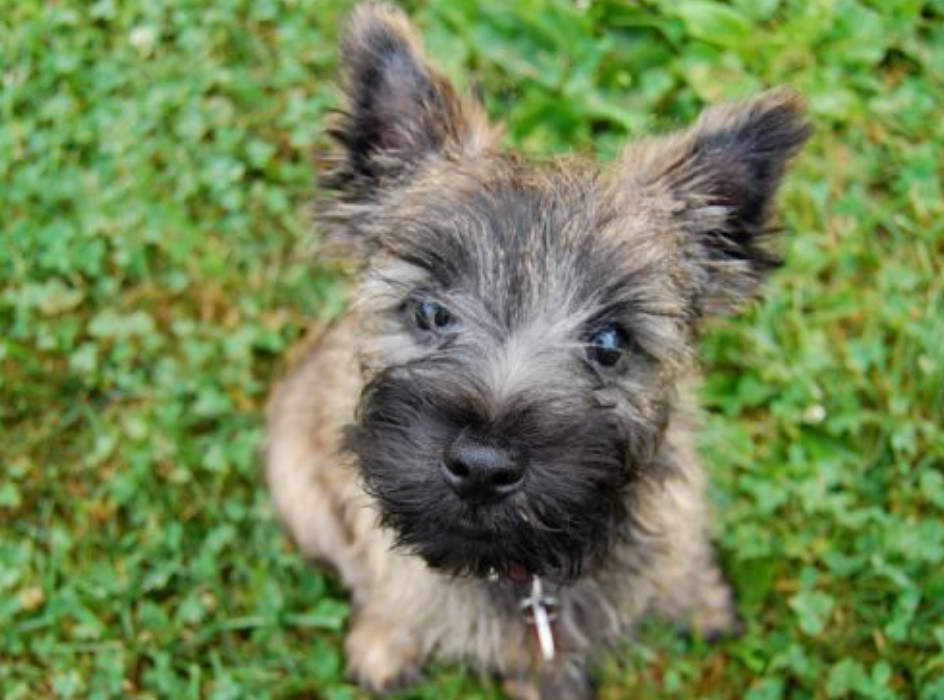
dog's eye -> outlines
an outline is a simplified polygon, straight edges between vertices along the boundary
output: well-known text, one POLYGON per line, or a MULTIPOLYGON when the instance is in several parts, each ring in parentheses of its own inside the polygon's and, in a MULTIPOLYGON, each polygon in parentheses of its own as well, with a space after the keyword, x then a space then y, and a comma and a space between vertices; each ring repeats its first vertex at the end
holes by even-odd
POLYGON ((616 326, 607 326, 594 333, 589 337, 586 350, 588 358, 595 363, 605 367, 613 367, 618 363, 622 356, 626 343, 626 337, 622 330, 616 326))
POLYGON ((414 321, 419 328, 425 331, 444 328, 451 324, 452 320, 452 316, 444 307, 437 303, 428 301, 416 302, 414 309, 414 321))

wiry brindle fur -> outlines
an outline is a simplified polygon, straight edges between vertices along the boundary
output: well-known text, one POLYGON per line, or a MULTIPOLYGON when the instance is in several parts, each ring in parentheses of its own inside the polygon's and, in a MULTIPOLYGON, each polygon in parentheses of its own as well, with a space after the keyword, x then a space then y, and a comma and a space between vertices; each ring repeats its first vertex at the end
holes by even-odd
POLYGON ((732 630, 737 620, 708 540, 704 477, 693 448, 694 342, 703 316, 736 310, 778 262, 765 246, 773 196, 786 164, 809 134, 797 95, 781 88, 745 102, 710 108, 689 131, 632 145, 609 168, 571 158, 535 163, 503 150, 479 103, 462 96, 427 63, 403 13, 385 4, 367 3, 355 10, 342 45, 343 84, 349 104, 332 131, 341 147, 335 167, 323 181, 333 197, 319 206, 329 239, 347 246, 364 264, 349 315, 320 338, 304 361, 274 393, 269 414, 267 472, 276 506, 294 538, 308 557, 331 564, 351 589, 356 610, 346 644, 350 669, 369 688, 385 691, 414 676, 429 655, 459 659, 504 676, 509 692, 518 697, 573 697, 589 693, 584 663, 648 612, 669 616, 711 635, 732 630), (542 663, 517 600, 535 574, 561 599, 555 627, 556 661, 542 663))

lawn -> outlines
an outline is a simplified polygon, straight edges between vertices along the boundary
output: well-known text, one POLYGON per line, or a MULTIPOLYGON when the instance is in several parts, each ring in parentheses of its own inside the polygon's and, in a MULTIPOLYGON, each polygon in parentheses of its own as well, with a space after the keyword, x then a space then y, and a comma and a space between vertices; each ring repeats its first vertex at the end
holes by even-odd
MULTIPOLYGON (((0 697, 277 697, 362 698, 344 678, 341 642, 349 607, 338 583, 304 563, 282 535, 259 476, 262 409, 268 388, 285 368, 284 354, 312 324, 337 316, 345 300, 344 270, 318 262, 308 206, 324 140, 323 116, 339 102, 333 83, 338 25, 350 3, 327 0, 59 0, 17 0, 0 14, 0 697)), ((772 278, 766 297, 740 318, 712 322, 703 341, 705 427, 701 448, 713 474, 717 542, 748 627, 743 637, 708 646, 653 622, 599 670, 603 698, 944 698, 944 0, 567 1, 429 0, 407 3, 437 61, 457 80, 484 93, 490 114, 507 122, 508 143, 539 155, 575 149, 611 158, 628 138, 686 124, 704 104, 788 82, 807 96, 816 133, 787 179, 780 202, 786 266, 772 278)), ((498 698, 496 684, 457 667, 443 667, 403 698, 498 698)))

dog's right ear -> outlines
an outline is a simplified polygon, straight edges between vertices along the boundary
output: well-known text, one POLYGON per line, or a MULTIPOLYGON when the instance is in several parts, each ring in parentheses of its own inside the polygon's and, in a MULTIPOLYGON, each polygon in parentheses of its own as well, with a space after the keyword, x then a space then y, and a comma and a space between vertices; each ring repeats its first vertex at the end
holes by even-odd
POLYGON ((368 201, 390 186, 400 184, 434 157, 467 157, 487 147, 493 139, 481 106, 470 99, 461 97, 450 83, 427 63, 415 32, 403 12, 394 6, 379 2, 364 2, 354 9, 341 43, 342 85, 348 104, 330 133, 342 148, 339 161, 322 183, 340 192, 346 201, 368 201))

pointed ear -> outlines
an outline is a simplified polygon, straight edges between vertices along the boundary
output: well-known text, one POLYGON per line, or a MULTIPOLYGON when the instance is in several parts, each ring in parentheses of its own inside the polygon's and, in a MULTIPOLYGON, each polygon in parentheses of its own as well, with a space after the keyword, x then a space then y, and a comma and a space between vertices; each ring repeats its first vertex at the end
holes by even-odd
POLYGON ((449 81, 427 64, 414 30, 401 10, 383 2, 366 2, 357 6, 351 16, 341 44, 342 87, 346 95, 346 107, 331 133, 342 149, 338 164, 324 179, 325 185, 339 190, 351 201, 371 199, 380 189, 399 182, 417 170, 431 157, 442 155, 470 155, 486 146, 492 136, 480 104, 459 96, 449 81))
POLYGON ((804 117, 804 103, 797 93, 780 87, 743 102, 720 105, 707 109, 688 131, 629 150, 622 162, 623 173, 632 171, 636 186, 668 202, 666 208, 681 234, 683 250, 696 265, 695 301, 704 313, 732 311, 757 292, 762 279, 781 261, 764 245, 772 232, 769 225, 776 192, 788 162, 812 132, 804 117))

